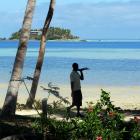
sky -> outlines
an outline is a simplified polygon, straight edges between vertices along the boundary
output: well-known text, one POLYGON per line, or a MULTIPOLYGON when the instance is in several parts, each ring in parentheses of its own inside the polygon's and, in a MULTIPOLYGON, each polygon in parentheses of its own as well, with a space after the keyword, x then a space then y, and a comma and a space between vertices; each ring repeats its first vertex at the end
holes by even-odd
MULTIPOLYGON (((51 24, 51 26, 66 28, 70 29, 73 34, 80 37, 82 39, 140 39, 140 0, 56 0, 54 15, 51 24)), ((0 0, 0 37, 4 37, 9 38, 12 33, 17 31, 21 28, 23 20, 25 10, 27 2, 27 0, 16 0, 4 1, 0 0)), ((37 0, 36 6, 33 19, 32 27, 33 29, 38 28, 42 28, 48 11, 49 4, 49 0, 37 0)))

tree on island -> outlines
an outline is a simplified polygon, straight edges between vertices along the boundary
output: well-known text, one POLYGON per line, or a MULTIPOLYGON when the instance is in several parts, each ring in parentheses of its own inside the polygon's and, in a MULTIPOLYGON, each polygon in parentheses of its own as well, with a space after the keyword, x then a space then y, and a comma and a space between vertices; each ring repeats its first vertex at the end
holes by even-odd
POLYGON ((54 10, 55 0, 51 0, 48 13, 46 18, 42 32, 41 39, 39 54, 36 66, 34 73, 33 81, 32 84, 29 98, 27 100, 26 105, 28 108, 32 108, 32 105, 35 98, 36 93, 39 80, 40 76, 43 63, 45 51, 47 32, 52 18, 54 10))
POLYGON ((23 23, 19 40, 19 43, 17 52, 14 64, 13 69, 11 76, 11 79, 10 79, 8 88, 4 104, 2 110, 1 115, 9 117, 7 116, 15 115, 18 92, 21 81, 22 71, 23 71, 24 59, 26 54, 27 48, 27 43, 29 39, 31 27, 33 15, 36 2, 36 0, 28 0, 26 9, 23 23))
POLYGON ((21 29, 17 32, 12 33, 11 37, 8 39, 12 40, 15 39, 19 39, 20 37, 21 32, 22 30, 21 29))
MULTIPOLYGON (((47 40, 60 40, 75 39, 79 39, 79 37, 77 36, 72 35, 71 31, 69 29, 65 29, 58 27, 51 27, 48 29, 47 36, 47 40)), ((42 40, 41 39, 41 35, 43 35, 39 33, 42 32, 42 29, 33 29, 31 30, 30 39, 42 40), (37 34, 32 34, 35 33, 37 34)), ((21 31, 20 29, 18 32, 13 33, 9 39, 13 40, 14 39, 18 39, 20 34, 20 30, 21 31)))
POLYGON ((69 29, 65 29, 57 27, 50 27, 47 35, 48 40, 57 40, 61 39, 59 40, 73 39, 79 39, 79 37, 77 36, 72 35, 70 30, 69 29))

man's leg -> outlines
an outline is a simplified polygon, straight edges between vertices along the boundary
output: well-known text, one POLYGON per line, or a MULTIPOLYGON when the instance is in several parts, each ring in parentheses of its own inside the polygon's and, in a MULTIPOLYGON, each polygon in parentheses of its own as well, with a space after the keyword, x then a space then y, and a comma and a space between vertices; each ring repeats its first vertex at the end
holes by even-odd
POLYGON ((68 107, 67 108, 67 113, 70 113, 71 108, 75 106, 73 104, 68 107))
POLYGON ((78 118, 81 114, 80 113, 80 106, 77 106, 77 116, 78 118))
POLYGON ((72 99, 72 106, 71 104, 68 108, 67 106, 67 113, 70 113, 71 108, 75 106, 74 103, 74 98, 73 94, 71 95, 72 99))
POLYGON ((80 106, 77 106, 77 115, 75 116, 79 117, 83 117, 85 116, 81 114, 80 111, 80 106))
POLYGON ((69 105, 71 106, 67 107, 69 110, 73 107, 75 106, 73 105, 69 105))

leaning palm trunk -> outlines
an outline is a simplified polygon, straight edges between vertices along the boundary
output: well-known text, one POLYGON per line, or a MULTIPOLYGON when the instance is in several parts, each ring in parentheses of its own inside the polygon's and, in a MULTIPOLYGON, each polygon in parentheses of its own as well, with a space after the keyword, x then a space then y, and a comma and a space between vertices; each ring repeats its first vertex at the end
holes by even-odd
POLYGON ((27 100, 26 105, 28 108, 32 108, 32 105, 34 101, 36 93, 39 80, 40 76, 43 63, 45 53, 46 39, 47 38, 46 35, 49 28, 49 27, 53 14, 55 2, 55 0, 51 0, 50 3, 49 9, 44 25, 42 33, 40 47, 39 54, 36 66, 34 73, 33 81, 32 84, 29 98, 27 100))
POLYGON ((20 85, 23 68, 25 55, 26 55, 27 47, 27 43, 29 39, 31 26, 32 22, 33 15, 35 6, 36 0, 28 0, 27 6, 26 9, 23 23, 20 37, 19 42, 18 48, 15 60, 11 77, 8 88, 7 93, 4 104, 3 106, 1 115, 5 116, 9 115, 13 115, 15 114, 17 98, 18 94, 19 87, 20 85))

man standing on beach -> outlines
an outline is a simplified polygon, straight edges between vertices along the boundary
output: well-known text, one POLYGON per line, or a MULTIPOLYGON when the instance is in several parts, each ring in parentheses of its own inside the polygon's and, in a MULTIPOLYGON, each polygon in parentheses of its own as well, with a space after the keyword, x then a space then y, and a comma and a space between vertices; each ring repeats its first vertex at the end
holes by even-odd
POLYGON ((67 108, 67 112, 69 113, 71 108, 75 106, 77 107, 77 117, 82 117, 82 115, 80 113, 80 106, 82 106, 82 98, 81 85, 80 80, 84 80, 83 72, 82 71, 87 69, 88 68, 84 69, 86 68, 82 69, 79 69, 79 67, 77 63, 73 63, 72 66, 73 70, 70 75, 71 89, 72 105, 67 108), (77 72, 79 71, 80 73, 77 72))

